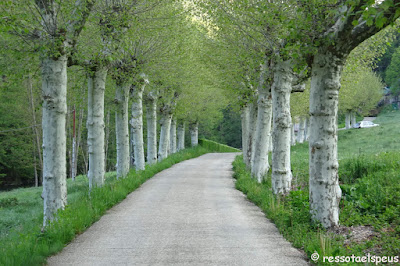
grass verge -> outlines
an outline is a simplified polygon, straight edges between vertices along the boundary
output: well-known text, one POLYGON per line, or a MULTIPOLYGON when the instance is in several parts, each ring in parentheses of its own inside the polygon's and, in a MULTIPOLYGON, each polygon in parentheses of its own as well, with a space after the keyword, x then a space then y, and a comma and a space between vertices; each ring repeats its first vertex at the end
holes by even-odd
MULTIPOLYGON (((269 219, 273 221, 283 236, 292 243, 294 247, 304 250, 309 258, 316 250, 321 258, 317 263, 323 265, 322 260, 323 256, 365 256, 370 255, 394 257, 400 255, 400 173, 400 143, 399 139, 400 127, 400 111, 389 111, 379 116, 375 122, 380 124, 380 127, 339 131, 338 151, 339 155, 339 178, 342 191, 342 198, 340 204, 340 227, 326 231, 317 224, 313 224, 309 213, 308 170, 308 143, 298 144, 292 148, 291 156, 293 177, 292 190, 286 198, 273 196, 269 172, 265 183, 259 184, 251 178, 250 173, 246 168, 241 156, 237 157, 233 163, 237 188, 246 194, 248 198, 261 208, 269 219)), ((344 265, 355 265, 360 263, 350 262, 344 265)))
POLYGON ((241 152, 241 150, 223 144, 217 143, 217 142, 205 139, 199 139, 199 144, 203 147, 213 152, 241 152))
POLYGON ((209 152, 231 152, 233 148, 206 140, 201 140, 200 146, 183 150, 154 165, 148 165, 144 171, 131 171, 125 179, 117 180, 115 173, 107 173, 105 187, 92 190, 90 198, 88 191, 88 181, 86 176, 78 176, 75 181, 68 180, 68 207, 58 213, 58 219, 47 227, 45 231, 41 232, 43 213, 43 203, 41 197, 42 188, 26 188, 0 193, 0 265, 43 265, 47 257, 58 252, 78 234, 83 232, 103 215, 111 207, 125 199, 127 195, 139 187, 147 180, 159 172, 170 167, 175 164, 188 159, 194 158, 209 152))

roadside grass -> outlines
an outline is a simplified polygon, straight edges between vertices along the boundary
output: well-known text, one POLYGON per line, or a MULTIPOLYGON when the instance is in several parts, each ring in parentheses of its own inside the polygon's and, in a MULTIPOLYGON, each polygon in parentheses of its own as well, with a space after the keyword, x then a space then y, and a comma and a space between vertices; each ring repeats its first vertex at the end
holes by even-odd
POLYGON ((400 256, 400 111, 386 111, 373 122, 380 123, 379 127, 372 128, 344 130, 338 132, 339 178, 342 191, 342 198, 340 204, 340 228, 325 230, 317 224, 312 224, 309 213, 308 170, 309 162, 308 143, 298 144, 292 148, 292 154, 293 190, 286 198, 274 196, 271 189, 269 172, 266 181, 262 184, 258 184, 250 176, 241 156, 237 157, 233 165, 237 180, 236 187, 245 193, 249 199, 259 206, 276 225, 281 233, 298 248, 304 250, 309 258, 316 250, 320 256, 319 264, 324 264, 321 260, 322 256, 363 256, 369 254, 383 256, 400 256), (356 229, 363 231, 358 234, 356 229))
POLYGON ((223 144, 217 143, 217 142, 205 139, 199 139, 199 144, 203 147, 211 151, 216 152, 241 152, 241 150, 223 144))
POLYGON ((232 148, 202 139, 201 144, 194 148, 189 148, 179 152, 154 165, 147 165, 145 170, 136 172, 132 170, 126 178, 117 180, 115 172, 106 174, 106 183, 104 187, 92 190, 89 197, 87 176, 78 176, 75 181, 67 180, 68 204, 64 210, 59 212, 56 220, 42 231, 43 209, 43 201, 41 197, 42 188, 23 188, 0 193, 0 265, 43 265, 47 257, 58 252, 78 234, 83 232, 103 215, 110 208, 124 199, 130 193, 139 187, 149 178, 179 162, 211 152, 232 152, 232 148))

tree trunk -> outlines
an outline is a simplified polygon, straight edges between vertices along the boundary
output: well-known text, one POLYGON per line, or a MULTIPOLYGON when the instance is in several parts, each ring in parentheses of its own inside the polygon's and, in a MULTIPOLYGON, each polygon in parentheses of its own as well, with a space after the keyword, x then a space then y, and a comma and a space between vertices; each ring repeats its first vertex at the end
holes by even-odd
POLYGON ((100 187, 104 185, 105 165, 105 139, 104 108, 104 99, 105 85, 107 73, 107 69, 103 67, 99 67, 95 72, 89 75, 88 80, 88 114, 87 121, 88 139, 89 161, 89 172, 88 170, 89 186, 90 190, 95 187, 100 187))
POLYGON ((146 108, 147 130, 147 160, 148 164, 153 164, 157 162, 157 105, 156 98, 151 98, 147 97, 146 104, 146 108))
POLYGON ((305 141, 309 141, 310 133, 310 119, 308 116, 306 119, 305 129, 306 127, 305 132, 305 141))
POLYGON ((241 114, 242 137, 242 145, 243 161, 246 163, 247 167, 250 167, 249 163, 250 161, 248 152, 249 148, 248 141, 249 143, 250 125, 250 106, 251 105, 247 104, 243 107, 241 114))
POLYGON ((171 121, 170 138, 170 147, 169 154, 173 154, 176 153, 177 145, 177 129, 176 127, 177 123, 176 119, 173 118, 171 121))
POLYGON ((132 113, 131 124, 133 131, 133 136, 132 134, 134 146, 134 160, 135 158, 134 164, 136 170, 145 170, 145 159, 143 141, 143 117, 142 98, 145 85, 141 86, 137 86, 133 88, 131 96, 132 96, 132 113))
POLYGON ((164 160, 168 155, 168 148, 170 144, 170 132, 172 115, 169 111, 165 111, 161 113, 160 125, 161 123, 160 135, 159 148, 158 157, 160 161, 164 160))
MULTIPOLYGON (((34 158, 36 163, 36 158, 38 158, 39 164, 39 170, 42 171, 43 167, 42 154, 41 150, 40 135, 36 118, 35 104, 33 92, 33 89, 32 78, 30 74, 28 77, 28 82, 27 86, 29 102, 31 111, 32 119, 32 129, 34 136, 34 143, 35 151, 34 158)), ((40 182, 39 177, 37 173, 37 166, 35 162, 35 176, 36 178, 36 175, 38 180, 35 179, 35 184, 40 182)))
POLYGON ((73 121, 72 136, 71 149, 71 153, 70 162, 71 160, 70 169, 70 175, 72 180, 75 181, 76 172, 75 174, 74 169, 74 168, 76 156, 76 143, 77 145, 76 136, 76 109, 75 104, 72 113, 73 117, 73 121))
POLYGON ((351 127, 351 113, 350 111, 346 111, 345 118, 345 127, 346 129, 350 129, 351 127))
POLYGON ((291 133, 292 123, 290 109, 290 96, 292 88, 292 79, 293 79, 289 62, 282 62, 277 65, 274 75, 274 82, 272 88, 273 112, 273 136, 274 142, 272 156, 272 189, 275 194, 286 194, 290 191, 292 178, 290 161, 291 133))
POLYGON ((350 127, 353 128, 355 127, 353 126, 355 126, 357 122, 356 121, 356 112, 352 111, 351 113, 351 117, 350 121, 351 119, 351 123, 350 127))
MULTIPOLYGON (((273 148, 274 144, 273 145, 274 139, 274 137, 272 131, 272 121, 271 123, 271 127, 270 132, 271 132, 270 134, 268 148, 268 153, 273 152, 273 148)), ((273 117, 271 118, 272 120, 273 122, 273 117)))
POLYGON ((122 178, 126 177, 129 172, 130 165, 129 140, 129 108, 128 104, 129 100, 129 93, 130 87, 127 83, 119 82, 116 87, 116 95, 115 99, 116 107, 116 122, 115 126, 116 130, 116 141, 117 163, 117 178, 122 178))
POLYGON ((63 209, 67 203, 66 170, 66 130, 65 126, 67 107, 66 101, 67 87, 67 57, 63 56, 57 59, 46 58, 42 62, 42 86, 43 108, 42 129, 43 127, 43 186, 44 212, 44 226, 53 219, 55 214, 59 209, 63 209))
POLYGON ((268 152, 271 135, 272 106, 272 98, 269 89, 265 88, 263 91, 259 91, 258 104, 258 111, 256 129, 254 151, 254 157, 253 164, 251 170, 252 174, 260 184, 269 169, 268 156, 268 152))
POLYGON ((340 79, 344 61, 328 52, 315 54, 312 67, 312 75, 310 97, 310 109, 311 121, 309 149, 310 158, 309 173, 309 177, 310 211, 313 219, 321 222, 324 227, 338 226, 339 222, 339 204, 341 196, 341 190, 339 186, 337 151, 337 123, 338 101, 338 95, 340 87, 340 79))
POLYGON ((196 123, 192 123, 189 125, 189 129, 191 138, 191 146, 194 147, 198 145, 198 122, 194 122, 196 123))
POLYGON ((106 119, 105 130, 105 145, 104 143, 105 148, 104 165, 105 172, 107 172, 108 160, 109 143, 110 131, 110 110, 108 110, 106 119))
POLYGON ((185 122, 182 121, 182 123, 179 123, 178 126, 177 135, 178 137, 177 150, 180 151, 185 149, 185 122))
POLYGON ((258 116, 258 105, 255 103, 251 103, 250 108, 249 132, 248 137, 248 151, 247 149, 249 163, 248 161, 248 168, 251 169, 253 168, 256 148, 257 133, 256 130, 257 130, 258 116))
POLYGON ((304 143, 305 137, 305 119, 304 117, 300 117, 299 124, 299 128, 297 138, 297 142, 300 143, 304 143))
POLYGON ((295 132, 294 123, 292 123, 291 130, 291 146, 295 146, 296 144, 296 137, 295 132))
POLYGON ((78 123, 78 127, 76 133, 75 139, 73 141, 73 146, 74 144, 72 155, 72 167, 71 176, 74 181, 76 176, 77 176, 78 156, 81 138, 82 125, 83 121, 83 109, 80 109, 79 114, 78 123))

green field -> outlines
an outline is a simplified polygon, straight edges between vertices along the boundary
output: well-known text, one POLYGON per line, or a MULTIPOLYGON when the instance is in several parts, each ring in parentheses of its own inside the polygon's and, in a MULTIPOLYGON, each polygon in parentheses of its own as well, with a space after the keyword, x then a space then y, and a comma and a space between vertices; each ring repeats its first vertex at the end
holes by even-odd
POLYGON ((303 249, 309 257, 316 251, 322 256, 364 255, 368 253, 383 256, 400 256, 400 111, 385 111, 373 122, 381 125, 373 128, 342 130, 338 132, 339 177, 343 195, 340 204, 340 227, 327 232, 317 224, 310 223, 308 200, 308 143, 298 144, 292 148, 293 191, 285 198, 276 198, 271 191, 270 178, 262 184, 258 184, 253 180, 242 162, 242 158, 238 157, 234 164, 235 176, 238 180, 236 186, 246 194, 248 198, 261 207, 268 217, 274 221, 281 233, 297 247, 303 249))

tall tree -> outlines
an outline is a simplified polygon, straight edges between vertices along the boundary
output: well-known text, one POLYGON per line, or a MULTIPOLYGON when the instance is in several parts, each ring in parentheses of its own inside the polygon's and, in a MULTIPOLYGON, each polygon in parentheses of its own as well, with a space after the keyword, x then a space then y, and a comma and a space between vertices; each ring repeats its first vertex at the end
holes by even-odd
MULTIPOLYGON (((314 44, 318 50, 310 59, 310 64, 312 68, 312 75, 310 97, 310 139, 309 143, 310 159, 310 211, 314 220, 319 221, 325 227, 337 226, 339 222, 339 203, 341 196, 338 177, 337 144, 337 125, 338 95, 340 87, 340 80, 344 64, 350 52, 362 42, 372 36, 391 23, 398 17, 399 11, 398 1, 386 0, 379 3, 372 1, 348 1, 336 3, 335 12, 327 11, 326 3, 322 3, 317 7, 318 17, 311 18, 311 12, 309 23, 315 34, 314 44)), ((305 4, 306 9, 317 8, 311 4, 305 4)))

